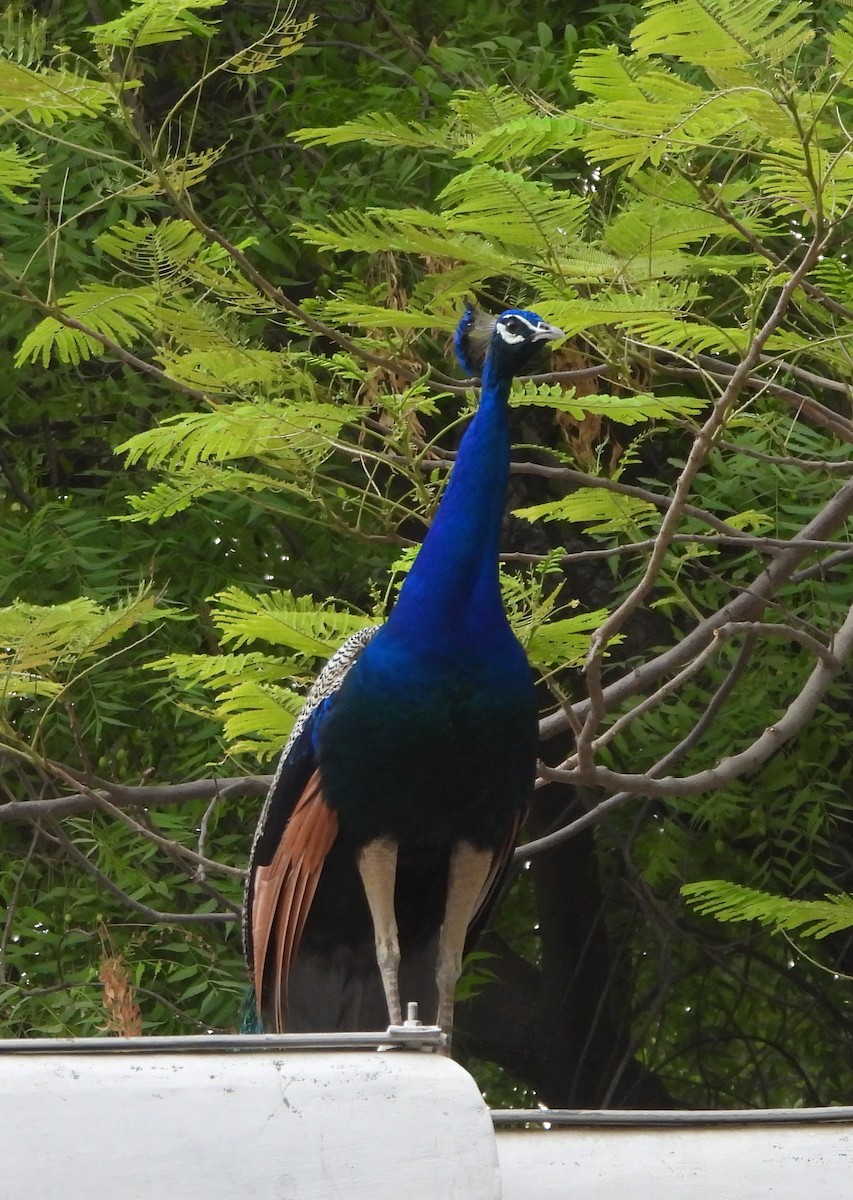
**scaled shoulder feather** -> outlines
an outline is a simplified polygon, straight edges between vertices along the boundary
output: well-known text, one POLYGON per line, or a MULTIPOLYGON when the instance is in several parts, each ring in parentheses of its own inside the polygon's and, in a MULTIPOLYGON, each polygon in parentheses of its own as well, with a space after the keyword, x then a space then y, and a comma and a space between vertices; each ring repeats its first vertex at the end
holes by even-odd
POLYGON ((284 765, 310 718, 321 703, 339 689, 348 671, 377 631, 380 626, 367 626, 349 637, 330 658, 313 683, 280 757, 267 799, 268 804, 284 765))

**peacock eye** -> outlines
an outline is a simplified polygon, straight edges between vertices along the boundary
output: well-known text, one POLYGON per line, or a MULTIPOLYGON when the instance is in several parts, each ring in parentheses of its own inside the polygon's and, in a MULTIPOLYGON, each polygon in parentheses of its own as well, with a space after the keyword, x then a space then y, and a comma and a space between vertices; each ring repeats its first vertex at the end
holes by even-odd
POLYGON ((516 317, 507 317, 503 323, 508 332, 513 333, 518 333, 521 329, 521 324, 516 317))

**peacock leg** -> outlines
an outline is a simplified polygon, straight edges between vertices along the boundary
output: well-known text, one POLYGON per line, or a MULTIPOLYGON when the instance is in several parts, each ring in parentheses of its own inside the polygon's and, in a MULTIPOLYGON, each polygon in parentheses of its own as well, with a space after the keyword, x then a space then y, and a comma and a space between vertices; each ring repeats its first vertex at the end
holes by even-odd
POLYGON ((455 988, 460 974, 466 934, 493 866, 494 852, 477 848, 466 842, 460 842, 454 847, 450 859, 444 921, 440 930, 436 975, 438 997, 437 1024, 447 1035, 446 1054, 449 1050, 452 1031, 455 988))
POLYGON ((384 990, 390 1025, 402 1025, 402 1016, 398 978, 400 959, 399 941, 395 909, 395 891, 398 848, 396 842, 381 837, 363 847, 358 857, 358 867, 371 915, 374 929, 376 957, 384 990))

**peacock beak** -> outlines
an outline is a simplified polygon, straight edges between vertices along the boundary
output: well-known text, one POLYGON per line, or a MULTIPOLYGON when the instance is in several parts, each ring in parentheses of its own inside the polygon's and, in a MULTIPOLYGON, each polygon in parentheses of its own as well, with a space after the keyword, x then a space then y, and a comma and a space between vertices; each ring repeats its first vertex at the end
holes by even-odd
POLYGON ((566 336, 563 330, 558 327, 549 324, 545 322, 541 322, 536 328, 531 338, 536 341, 548 341, 558 339, 566 336))

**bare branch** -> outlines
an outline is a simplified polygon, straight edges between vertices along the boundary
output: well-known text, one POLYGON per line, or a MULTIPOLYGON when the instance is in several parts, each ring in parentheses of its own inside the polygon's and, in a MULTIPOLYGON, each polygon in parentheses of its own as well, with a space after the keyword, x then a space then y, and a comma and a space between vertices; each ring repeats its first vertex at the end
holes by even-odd
POLYGON ((853 546, 832 554, 810 567, 792 574, 791 583, 801 583, 814 577, 825 578, 826 573, 853 560, 853 546))
MULTIPOLYGON (((739 591, 732 601, 699 623, 671 647, 603 688, 603 697, 608 706, 616 705, 643 691, 660 679, 690 661, 713 637, 716 629, 732 621, 757 619, 782 585, 790 579, 798 566, 812 552, 808 546, 812 539, 823 539, 853 513, 853 481, 847 481, 818 514, 792 538, 788 548, 784 550, 757 575, 750 586, 739 591)), ((547 739, 566 729, 568 723, 564 713, 557 712, 540 721, 540 737, 547 739)), ((589 711, 590 700, 580 700, 572 706, 575 716, 583 721, 589 711)))
POLYGON ((832 652, 816 638, 804 631, 783 623, 745 622, 746 621, 728 623, 715 630, 715 637, 724 640, 738 633, 745 633, 755 635, 772 635, 796 642, 808 649, 830 668, 837 669, 839 664, 832 652))
POLYGON ((125 808, 143 808, 180 805, 217 797, 224 799, 237 795, 265 795, 272 781, 272 776, 246 776, 221 779, 213 778, 178 784, 136 785, 113 784, 100 780, 90 785, 77 778, 71 769, 65 768, 68 776, 80 790, 68 795, 32 800, 15 800, 0 804, 0 821, 22 821, 33 822, 49 817, 56 819, 98 809, 102 800, 110 801, 125 808))
POLYGON ((771 465, 783 467, 790 467, 802 470, 817 470, 833 473, 848 473, 853 472, 853 461, 849 458, 834 461, 827 459, 804 459, 792 456, 775 455, 758 451, 753 448, 728 442, 719 438, 716 443, 716 448, 747 457, 771 465))
POLYGON ((842 626, 833 640, 831 662, 823 658, 816 664, 804 686, 779 719, 769 726, 744 750, 721 760, 713 767, 681 778, 675 777, 652 778, 650 773, 636 774, 618 772, 596 765, 589 770, 568 771, 560 769, 547 769, 546 778, 569 784, 599 785, 609 789, 617 788, 630 794, 660 798, 694 795, 722 788, 744 775, 756 771, 782 746, 802 730, 822 700, 828 688, 853 649, 853 607, 851 607, 842 626))
MULTIPOLYGON (((750 638, 743 647, 737 659, 712 697, 696 724, 683 739, 649 769, 648 778, 654 778, 683 757, 702 737, 743 675, 752 650, 754 639, 750 638)), ((596 805, 580 817, 542 837, 517 848, 513 861, 521 861, 554 848, 600 822, 609 814, 638 797, 631 791, 622 791, 596 805)), ((559 779, 564 768, 551 768, 540 764, 539 773, 546 782, 559 779)), ((697 665, 702 665, 714 646, 710 646, 676 679, 681 683, 697 665)), ((637 716, 639 707, 625 716, 637 716)), ((648 701, 656 700, 661 694, 656 692, 648 701)), ((648 702, 646 708, 653 707, 648 702)))
MULTIPOLYGON (((655 707, 663 700, 677 690, 703 668, 708 659, 717 653, 718 646, 712 641, 684 668, 638 704, 623 715, 599 737, 593 741, 593 753, 596 753, 624 731, 636 718, 646 713, 655 707)), ((574 754, 563 764, 567 769, 577 765, 577 759, 574 754)), ((542 771, 542 777, 547 780, 550 776, 542 771)))
MULTIPOLYGON (((726 767, 726 778, 716 778, 714 786, 719 787, 760 766, 781 745, 766 739, 767 731, 740 755, 724 760, 714 769, 678 780, 658 779, 660 772, 672 765, 699 741, 741 677, 758 631, 778 632, 785 637, 801 633, 788 627, 743 622, 731 624, 729 632, 746 631, 750 636, 736 662, 714 695, 697 723, 684 739, 651 767, 645 775, 632 777, 645 783, 638 791, 633 787, 617 792, 564 826, 517 848, 514 854, 514 862, 522 862, 553 849, 603 820, 610 814, 641 795, 662 798, 710 790, 707 778, 726 767), (655 789, 656 779, 667 790, 655 789), (764 756, 753 760, 755 754, 764 756)), ((788 740, 804 727, 841 665, 841 660, 807 635, 793 637, 817 653, 828 676, 819 695, 813 692, 807 696, 814 674, 788 710, 787 717, 796 711, 784 740, 788 740)), ((544 782, 576 783, 581 782, 572 771, 539 764, 539 775, 544 782)), ((848 656, 853 645, 853 625, 850 626, 845 643, 848 656)), ((603 773, 614 780, 618 776, 601 768, 594 768, 600 781, 603 773)), ((639 710, 632 710, 626 717, 636 716, 639 710)), ((781 725, 779 721, 771 730, 778 731, 781 725)), ((623 782, 630 777, 618 775, 623 782)), ((851 617, 849 613, 846 625, 850 625, 851 617)))
MULTIPOLYGON (((648 489, 599 476, 594 476, 566 467, 555 467, 534 463, 513 463, 510 468, 511 474, 537 476, 556 479, 586 487, 598 488, 644 501, 668 513, 676 502, 675 496, 665 496, 648 489)), ((707 511, 685 502, 680 509, 683 514, 701 521, 719 532, 739 542, 751 539, 750 534, 731 525, 707 511)))
MULTIPOLYGON (((547 560, 556 561, 559 565, 629 556, 643 553, 654 546, 655 538, 649 538, 614 546, 566 553, 557 559, 544 553, 507 552, 499 556, 501 562, 535 565, 547 560)), ((786 548, 792 544, 792 538, 774 538, 752 535, 736 538, 720 535, 674 534, 671 545, 696 545, 714 547, 735 547, 741 550, 747 549, 759 554, 786 548)), ((853 558, 853 549, 837 550, 843 543, 831 540, 812 540, 806 543, 811 550, 832 550, 837 551, 805 572, 796 573, 792 578, 793 583, 822 573, 822 568, 829 569, 843 564, 853 558)))
MULTIPOLYGON (((813 398, 758 375, 748 375, 742 385, 752 391, 768 392, 786 401, 798 416, 802 416, 825 429, 843 442, 853 442, 853 423, 813 398)), ((701 366, 701 361, 708 356, 697 355, 698 368, 660 364, 658 368, 666 374, 678 378, 697 378, 708 377, 723 382, 730 382, 734 368, 724 369, 729 364, 719 363, 714 367, 701 366)))

